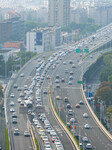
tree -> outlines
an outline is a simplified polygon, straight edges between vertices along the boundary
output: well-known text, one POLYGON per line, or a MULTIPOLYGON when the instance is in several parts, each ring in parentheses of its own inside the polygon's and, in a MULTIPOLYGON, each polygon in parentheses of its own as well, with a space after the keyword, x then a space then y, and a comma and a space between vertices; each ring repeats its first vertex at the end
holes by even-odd
POLYGON ((1 54, 0 57, 0 75, 3 76, 5 75, 5 63, 4 58, 1 54))
POLYGON ((2 92, 3 88, 1 84, 0 85, 0 97, 4 98, 2 97, 4 97, 3 90, 2 92))
POLYGON ((108 66, 106 66, 100 73, 100 77, 99 78, 101 82, 106 81, 108 81, 108 76, 112 75, 112 68, 108 66))
POLYGON ((97 103, 98 99, 101 101, 103 101, 107 106, 111 104, 112 104, 112 89, 111 88, 107 86, 108 87, 103 87, 98 89, 95 95, 95 99, 97 103))
POLYGON ((108 81, 111 82, 112 82, 112 75, 108 76, 108 81))

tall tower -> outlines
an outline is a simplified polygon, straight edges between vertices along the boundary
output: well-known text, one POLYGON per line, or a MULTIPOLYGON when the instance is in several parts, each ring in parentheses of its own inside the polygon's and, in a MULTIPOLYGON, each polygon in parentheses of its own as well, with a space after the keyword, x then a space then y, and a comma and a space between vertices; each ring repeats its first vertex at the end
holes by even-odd
POLYGON ((57 25, 63 27, 65 27, 69 25, 70 21, 70 0, 49 0, 49 26, 53 26, 57 25))

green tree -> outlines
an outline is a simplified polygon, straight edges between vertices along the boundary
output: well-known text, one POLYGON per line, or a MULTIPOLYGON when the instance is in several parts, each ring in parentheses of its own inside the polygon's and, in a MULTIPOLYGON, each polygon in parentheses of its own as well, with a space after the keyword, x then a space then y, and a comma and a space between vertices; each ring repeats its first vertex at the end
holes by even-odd
POLYGON ((2 97, 3 99, 4 96, 3 92, 3 88, 1 84, 0 85, 0 97, 2 97))
POLYGON ((5 75, 5 63, 3 55, 0 55, 0 75, 3 76, 5 75))
POLYGON ((112 82, 112 75, 108 76, 108 81, 111 82, 112 82))
POLYGON ((106 66, 100 73, 100 74, 99 78, 101 82, 106 81, 108 81, 108 76, 112 75, 112 68, 110 66, 106 66))
POLYGON ((95 95, 95 97, 96 103, 98 100, 98 98, 102 101, 108 106, 108 105, 112 104, 112 89, 111 88, 107 86, 108 87, 103 87, 98 89, 95 95))

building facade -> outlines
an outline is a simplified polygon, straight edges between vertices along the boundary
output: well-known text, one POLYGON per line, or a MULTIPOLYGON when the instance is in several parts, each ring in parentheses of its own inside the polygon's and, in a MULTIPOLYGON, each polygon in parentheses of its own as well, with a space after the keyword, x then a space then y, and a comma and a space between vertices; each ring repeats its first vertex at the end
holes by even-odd
POLYGON ((69 25, 70 23, 70 0, 49 0, 49 15, 48 19, 49 23, 49 26, 58 26, 65 27, 69 25))
POLYGON ((46 28, 34 29, 29 32, 27 32, 26 43, 26 47, 27 51, 37 52, 38 53, 43 53, 41 52, 52 50, 61 45, 61 27, 48 27, 50 28, 46 28))
POLYGON ((0 43, 3 43, 9 41, 13 41, 17 40, 21 41, 24 40, 24 21, 21 21, 19 17, 15 18, 13 18, 5 20, 2 22, 0 22, 0 43))
POLYGON ((34 29, 29 32, 27 32, 26 43, 26 50, 29 51, 40 53, 42 53, 42 52, 51 50, 51 43, 52 41, 51 36, 52 34, 51 29, 45 28, 43 29, 34 29))
POLYGON ((99 25, 103 26, 107 25, 112 22, 112 15, 109 14, 112 14, 112 6, 100 6, 102 7, 98 6, 100 7, 90 7, 89 10, 89 17, 93 19, 95 24, 99 24, 99 25))

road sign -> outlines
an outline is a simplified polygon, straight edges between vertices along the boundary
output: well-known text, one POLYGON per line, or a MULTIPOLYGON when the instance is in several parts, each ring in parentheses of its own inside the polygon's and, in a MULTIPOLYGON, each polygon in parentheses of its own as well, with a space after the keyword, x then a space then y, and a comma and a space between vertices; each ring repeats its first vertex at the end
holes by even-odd
POLYGON ((76 83, 80 84, 83 84, 83 81, 79 81, 76 83))
POLYGON ((86 53, 89 53, 89 49, 84 49, 85 54, 86 53))
POLYGON ((76 53, 81 53, 81 49, 76 49, 76 53))

